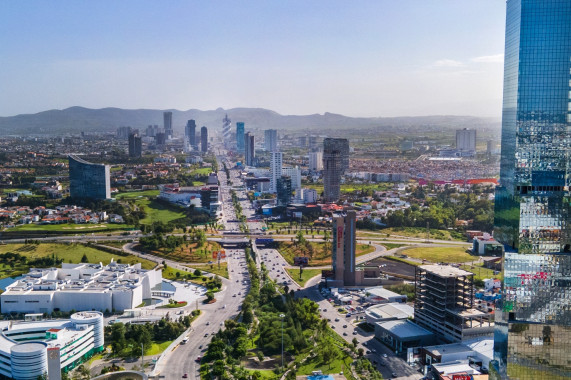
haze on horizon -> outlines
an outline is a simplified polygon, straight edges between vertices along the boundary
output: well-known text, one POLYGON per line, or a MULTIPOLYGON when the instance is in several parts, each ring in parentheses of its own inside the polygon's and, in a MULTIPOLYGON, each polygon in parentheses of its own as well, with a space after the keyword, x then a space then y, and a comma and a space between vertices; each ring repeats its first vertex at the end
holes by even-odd
POLYGON ((332 1, 272 0, 196 2, 179 0, 164 2, 141 0, 83 2, 64 0, 55 3, 31 0, 26 2, 0 2, 0 117, 77 106, 96 108, 206 109, 245 107, 267 108, 283 114, 308 114, 330 112, 359 117, 443 115, 501 116, 505 2, 496 0, 470 0, 332 1))

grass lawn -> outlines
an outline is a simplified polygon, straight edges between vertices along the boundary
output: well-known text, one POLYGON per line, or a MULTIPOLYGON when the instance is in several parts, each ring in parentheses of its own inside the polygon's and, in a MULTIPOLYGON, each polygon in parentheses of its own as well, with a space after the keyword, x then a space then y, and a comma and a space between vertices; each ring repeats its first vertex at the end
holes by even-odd
MULTIPOLYGON (((331 257, 332 253, 330 248, 326 250, 325 246, 325 242, 310 242, 314 252, 313 256, 309 261, 309 266, 318 266, 331 265, 332 262, 331 257)), ((293 242, 288 242, 280 241, 278 244, 278 250, 290 265, 294 265, 294 257, 306 256, 302 248, 297 245, 293 242)), ((357 257, 374 251, 374 247, 367 244, 357 244, 356 251, 356 255, 357 257)), ((327 243, 329 247, 331 247, 331 243, 327 243)))
POLYGON ((275 374, 273 370, 249 370, 250 375, 252 375, 255 373, 259 373, 260 377, 255 377, 260 379, 261 380, 272 380, 279 379, 279 376, 275 374))
POLYGON ((188 303, 185 301, 179 301, 175 303, 170 303, 166 305, 156 307, 159 308, 178 308, 186 306, 188 303))
MULTIPOLYGON (((175 249, 171 252, 168 252, 164 249, 148 251, 148 253, 175 261, 189 263, 202 263, 206 264, 210 261, 215 261, 212 256, 212 252, 221 250, 221 248, 219 244, 215 242, 211 242, 207 241, 201 248, 197 248, 197 243, 191 243, 187 245, 185 244, 175 249)), ((136 249, 147 252, 141 245, 137 245, 136 249)))
POLYGON ((152 222, 159 221, 166 223, 176 219, 182 218, 185 216, 179 207, 173 206, 169 206, 147 198, 141 198, 136 200, 136 204, 144 210, 147 216, 139 222, 142 224, 152 224, 152 222))
POLYGON ((299 268, 294 269, 288 268, 286 268, 286 270, 295 282, 299 284, 302 287, 304 287, 307 281, 312 278, 318 275, 321 275, 321 270, 319 269, 303 269, 301 280, 300 279, 299 272, 299 268))
POLYGON ((108 230, 129 230, 134 227, 124 224, 100 223, 98 224, 62 224, 52 225, 48 224, 44 225, 40 224, 31 224, 19 225, 5 231, 46 231, 69 232, 85 233, 98 232, 108 230))
POLYGON ((318 355, 308 360, 301 365, 297 372, 298 375, 311 375, 312 371, 321 370, 325 374, 337 374, 341 372, 347 372, 353 360, 349 357, 345 357, 344 359, 339 358, 335 360, 328 364, 324 363, 323 362, 321 355, 318 355))
POLYGON ((157 355, 162 353, 172 342, 173 341, 166 341, 162 342, 154 342, 152 343, 150 348, 145 350, 145 355, 157 355))
MULTIPOLYGON (((0 246, 0 253, 12 252, 25 256, 29 261, 35 259, 43 257, 50 257, 54 255, 61 259, 66 263, 80 263, 84 253, 90 263, 99 263, 108 264, 112 258, 116 261, 121 260, 122 263, 136 264, 140 262, 143 269, 151 269, 155 267, 155 263, 138 257, 130 255, 125 257, 113 254, 79 244, 63 244, 48 243, 44 244, 9 244, 0 246)), ((7 262, 0 264, 0 278, 13 277, 28 272, 29 266, 25 264, 16 264, 13 269, 7 262)))
POLYGON ((498 279, 503 280, 503 274, 500 270, 500 273, 496 275, 494 274, 494 270, 482 267, 481 264, 478 263, 473 266, 471 265, 463 265, 459 268, 474 273, 474 280, 481 280, 494 278, 498 279))
POLYGON ((401 252, 409 257, 419 259, 425 259, 430 262, 434 263, 438 263, 442 262, 451 263, 469 262, 474 260, 475 257, 466 252, 466 247, 459 246, 461 247, 422 247, 407 249, 401 252))
POLYGON ((396 261, 399 261, 410 265, 417 266, 421 265, 421 263, 410 260, 406 260, 406 259, 395 256, 390 256, 386 255, 388 256, 383 256, 384 260, 385 259, 396 261))
POLYGON ((229 278, 228 270, 228 266, 227 262, 221 262, 220 264, 220 268, 219 270, 218 265, 216 262, 212 264, 200 265, 192 265, 193 270, 197 269, 211 273, 227 278, 229 278))
POLYGON ((213 170, 212 168, 204 167, 206 168, 202 168, 196 169, 191 171, 190 175, 197 175, 204 176, 208 176, 213 170))
MULTIPOLYGON (((393 235, 420 238, 426 238, 426 229, 418 227, 400 227, 398 228, 387 228, 380 231, 383 233, 388 234, 394 237, 393 235)), ((430 239, 447 240, 452 240, 465 241, 465 237, 461 234, 453 231, 448 230, 444 230, 430 229, 430 239)))
POLYGON ((147 190, 143 191, 139 191, 129 192, 120 193, 115 196, 115 198, 119 200, 122 199, 131 199, 143 197, 151 197, 158 196, 159 194, 159 190, 147 190))

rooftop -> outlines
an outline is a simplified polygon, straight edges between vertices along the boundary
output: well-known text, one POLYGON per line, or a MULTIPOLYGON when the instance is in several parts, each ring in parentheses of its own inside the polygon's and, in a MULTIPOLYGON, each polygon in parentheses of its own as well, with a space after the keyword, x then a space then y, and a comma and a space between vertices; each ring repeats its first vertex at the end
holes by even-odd
POLYGON ((425 271, 441 277, 453 278, 459 277, 472 276, 473 273, 454 267, 450 265, 441 265, 434 264, 430 265, 422 265, 418 267, 425 271))
POLYGON ((408 320, 393 320, 395 321, 381 322, 375 323, 380 327, 388 331, 402 339, 403 338, 411 338, 419 336, 432 336, 433 333, 414 323, 408 320))

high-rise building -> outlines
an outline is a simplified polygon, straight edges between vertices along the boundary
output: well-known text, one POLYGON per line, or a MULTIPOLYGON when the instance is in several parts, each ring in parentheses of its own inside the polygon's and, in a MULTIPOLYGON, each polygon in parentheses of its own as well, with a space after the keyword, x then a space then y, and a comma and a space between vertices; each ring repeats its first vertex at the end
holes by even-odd
POLYGON ((464 128, 460 130, 456 130, 456 150, 476 152, 476 130, 464 128))
POLYGON ((277 179, 276 187, 276 191, 277 205, 280 206, 285 206, 290 202, 292 194, 291 179, 287 176, 282 176, 277 179))
POLYGON ((149 137, 155 137, 156 133, 160 133, 160 129, 158 125, 149 125, 146 129, 146 136, 149 137))
POLYGON ((323 169, 323 152, 310 152, 309 155, 309 170, 316 171, 324 170, 323 169))
POLYGON ((266 151, 273 152, 278 150, 278 141, 277 130, 273 129, 269 129, 264 131, 264 147, 266 151))
POLYGON ((164 127, 164 131, 167 139, 169 139, 173 137, 172 117, 172 113, 171 111, 167 111, 163 113, 164 127))
POLYGON ((496 324, 494 354, 490 375, 497 379, 556 379, 569 377, 571 373, 571 228, 570 200, 571 170, 569 157, 571 140, 569 131, 571 120, 569 83, 571 67, 571 2, 558 0, 507 0, 500 177, 500 183, 496 190, 494 238, 505 245, 504 264, 504 280, 501 304, 495 312, 496 324))
POLYGON ((247 132, 244 137, 245 141, 245 165, 249 166, 253 166, 254 165, 255 153, 255 142, 254 135, 249 132, 247 132))
POLYGON ((348 167, 349 155, 349 143, 347 139, 331 138, 327 138, 324 140, 323 163, 323 172, 324 194, 325 202, 335 202, 339 200, 340 194, 340 188, 341 178, 343 174, 348 167))
POLYGON ((282 170, 283 152, 271 152, 270 167, 270 192, 273 193, 277 192, 277 181, 282 175, 282 170))
POLYGON ((155 135, 155 144, 158 146, 164 146, 166 143, 166 134, 163 132, 157 132, 155 135))
POLYGON ((203 126, 201 129, 201 150, 204 154, 205 153, 208 151, 208 132, 207 127, 203 126))
POLYGON ((244 122, 237 122, 236 125, 236 139, 237 151, 240 153, 244 152, 245 145, 244 138, 244 129, 245 127, 244 122))
POLYGON ((232 137, 232 130, 231 119, 229 119, 227 114, 226 114, 223 120, 222 132, 223 136, 223 140, 224 144, 227 149, 232 149, 234 148, 229 145, 231 145, 232 137))
POLYGON ((334 274, 333 278, 337 286, 354 286, 356 281, 356 254, 356 212, 353 210, 348 210, 345 215, 341 214, 334 214, 332 220, 332 265, 334 274))
POLYGON ((91 199, 98 200, 111 198, 110 185, 110 167, 107 165, 91 163, 84 160, 76 156, 68 156, 69 163, 70 193, 70 197, 76 199, 91 199))
POLYGON ((121 126, 123 127, 118 127, 116 131, 116 135, 118 139, 128 139, 129 135, 132 131, 132 129, 131 127, 121 126))
POLYGON ((191 147, 194 148, 196 147, 196 124, 195 120, 191 119, 192 120, 188 120, 185 129, 185 137, 191 147))
POLYGON ((139 133, 130 133, 129 136, 128 143, 128 147, 129 157, 138 158, 142 157, 142 138, 137 134, 139 133))

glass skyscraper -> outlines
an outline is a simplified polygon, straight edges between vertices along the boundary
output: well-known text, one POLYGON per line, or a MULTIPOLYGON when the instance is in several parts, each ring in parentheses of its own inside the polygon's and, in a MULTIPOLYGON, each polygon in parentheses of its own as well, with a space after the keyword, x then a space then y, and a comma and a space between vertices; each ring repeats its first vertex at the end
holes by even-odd
POLYGON ((557 379, 571 377, 571 289, 570 172, 569 158, 571 115, 571 0, 507 0, 502 127, 502 146, 500 184, 496 192, 494 237, 505 245, 504 268, 504 283, 501 303, 496 312, 494 359, 490 368, 491 377, 499 379, 557 379))

